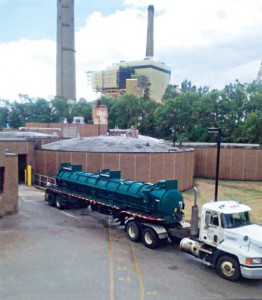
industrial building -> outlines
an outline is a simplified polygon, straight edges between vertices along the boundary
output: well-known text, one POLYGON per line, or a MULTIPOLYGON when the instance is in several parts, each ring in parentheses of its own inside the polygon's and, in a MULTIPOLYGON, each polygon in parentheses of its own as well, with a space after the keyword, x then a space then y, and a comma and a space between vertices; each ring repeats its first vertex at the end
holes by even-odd
POLYGON ((108 96, 118 96, 124 93, 135 94, 136 96, 143 97, 148 88, 150 98, 156 102, 160 102, 165 92, 166 88, 169 83, 171 73, 171 69, 166 65, 149 58, 139 61, 122 61, 113 65, 102 71, 92 73, 91 78, 92 88, 97 91, 99 91, 108 96))
MULTIPOLYGON (((156 102, 160 102, 170 81, 171 69, 163 63, 154 60, 154 7, 149 4, 148 9, 147 36, 146 43, 146 57, 144 60, 132 61, 122 61, 111 66, 101 71, 91 73, 91 87, 97 92, 101 92, 106 95, 116 97, 120 96, 123 93, 133 94, 139 97, 145 97, 150 98, 156 102)), ((74 21, 74 0, 57 0, 57 36, 56 77, 56 95, 68 100, 68 104, 76 100, 76 81, 75 58, 75 44, 74 21)))
POLYGON ((171 68, 161 62, 158 62, 153 59, 154 53, 154 7, 150 4, 148 7, 148 23, 147 32, 146 53, 146 57, 144 60, 132 61, 121 61, 112 65, 104 70, 91 73, 91 83, 92 89, 103 94, 108 96, 117 97, 124 93, 133 94, 142 98, 146 96, 157 102, 161 102, 162 98, 169 83, 171 75, 171 68))

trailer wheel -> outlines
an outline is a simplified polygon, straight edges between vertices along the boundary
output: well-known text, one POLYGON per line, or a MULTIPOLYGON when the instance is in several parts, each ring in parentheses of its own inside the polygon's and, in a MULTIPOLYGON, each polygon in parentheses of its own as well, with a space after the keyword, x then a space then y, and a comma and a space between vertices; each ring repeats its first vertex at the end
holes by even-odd
POLYGON ((151 228, 148 227, 143 230, 142 237, 143 243, 147 248, 154 249, 160 246, 160 241, 156 232, 151 228))
POLYGON ((55 199, 55 195, 52 193, 46 193, 45 198, 45 199, 48 203, 48 205, 52 207, 55 206, 56 202, 55 199))
POLYGON ((126 229, 127 235, 130 240, 134 242, 138 242, 140 239, 141 234, 141 230, 138 224, 134 221, 131 221, 127 224, 126 229))
POLYGON ((226 256, 221 256, 218 260, 216 265, 216 269, 219 275, 223 278, 234 282, 238 280, 241 276, 241 273, 239 264, 236 258, 230 256, 224 255, 226 256))
POLYGON ((65 209, 67 205, 66 200, 63 196, 59 195, 56 195, 55 200, 56 207, 61 210, 65 209))

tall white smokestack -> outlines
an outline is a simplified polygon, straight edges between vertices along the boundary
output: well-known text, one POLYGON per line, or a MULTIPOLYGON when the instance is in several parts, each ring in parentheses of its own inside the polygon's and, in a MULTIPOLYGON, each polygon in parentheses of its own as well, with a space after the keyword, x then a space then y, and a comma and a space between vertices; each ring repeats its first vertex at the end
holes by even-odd
POLYGON ((153 5, 149 5, 148 8, 148 19, 147 36, 146 54, 146 57, 152 58, 154 55, 154 7, 153 5))

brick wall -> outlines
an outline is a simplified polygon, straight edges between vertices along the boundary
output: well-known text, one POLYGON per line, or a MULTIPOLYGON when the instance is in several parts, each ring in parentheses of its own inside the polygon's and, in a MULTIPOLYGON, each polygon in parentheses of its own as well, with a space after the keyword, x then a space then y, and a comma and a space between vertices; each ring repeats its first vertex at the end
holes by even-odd
POLYGON ((159 180, 166 179, 179 179, 179 190, 186 190, 192 187, 193 183, 194 163, 194 152, 192 151, 172 153, 95 153, 73 152, 52 151, 42 150, 36 150, 36 173, 49 176, 53 176, 57 174, 58 169, 61 163, 66 162, 74 164, 82 164, 83 170, 91 172, 96 172, 100 169, 104 169, 121 170, 122 178, 138 181, 142 181, 154 183, 159 180))
POLYGON ((4 175, 3 190, 0 194, 0 216, 5 216, 3 215, 17 213, 18 211, 18 175, 17 177, 18 171, 18 159, 16 154, 10 153, 5 153, 1 155, 0 162, 0 166, 5 168, 4 169, 4 175))
POLYGON ((30 164, 34 170, 35 168, 35 153, 34 155, 35 147, 35 141, 10 141, 6 140, 4 141, 0 141, 0 161, 3 160, 4 156, 4 152, 6 148, 7 149, 11 152, 17 154, 22 154, 27 155, 27 164, 30 164))
MULTIPOLYGON (((260 148, 251 149, 245 148, 221 148, 220 153, 220 179, 233 180, 243 180, 262 181, 262 149, 260 148)), ((200 148, 195 148, 195 161, 196 165, 195 170, 195 176, 205 178, 215 178, 216 166, 216 158, 217 152, 216 148, 204 147, 200 148)))

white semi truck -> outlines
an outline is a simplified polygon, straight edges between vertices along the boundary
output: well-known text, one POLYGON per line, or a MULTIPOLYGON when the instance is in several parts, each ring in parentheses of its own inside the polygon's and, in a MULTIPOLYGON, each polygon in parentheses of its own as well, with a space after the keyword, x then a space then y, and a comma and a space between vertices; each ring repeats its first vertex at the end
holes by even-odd
POLYGON ((215 267, 219 275, 224 278, 231 281, 237 281, 241 276, 250 279, 262 279, 262 227, 251 223, 249 215, 250 207, 231 200, 225 201, 211 202, 203 205, 201 214, 200 227, 198 231, 197 223, 198 209, 195 202, 192 210, 191 231, 190 237, 186 237, 181 240, 180 245, 181 250, 191 254, 200 259, 200 261, 210 266, 215 267))

